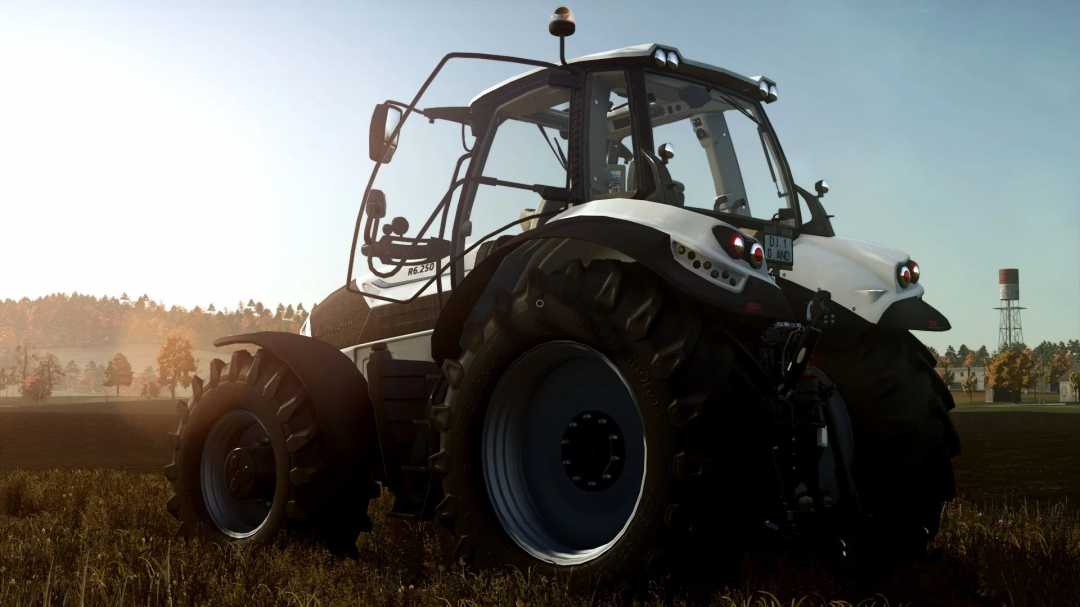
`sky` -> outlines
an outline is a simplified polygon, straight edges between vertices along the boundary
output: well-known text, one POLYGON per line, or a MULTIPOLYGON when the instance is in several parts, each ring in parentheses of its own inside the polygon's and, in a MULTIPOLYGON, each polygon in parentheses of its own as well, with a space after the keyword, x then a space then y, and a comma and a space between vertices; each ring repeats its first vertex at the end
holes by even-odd
MULTIPOLYGON (((373 105, 388 99, 409 100, 445 52, 472 51, 556 60, 559 44, 546 32, 551 2, 111 2, 0 2, 0 298, 37 297, 55 292, 118 296, 146 294, 169 305, 231 305, 238 300, 313 304, 344 283, 356 213, 372 164, 367 156, 367 129, 373 105)), ((823 177, 831 184, 825 203, 838 234, 895 246, 921 264, 927 300, 951 319, 952 332, 920 335, 929 345, 997 346, 997 268, 1020 268, 1025 342, 1080 338, 1080 169, 1080 2, 1047 0, 1040 2, 892 1, 672 2, 576 2, 577 33, 566 41, 569 57, 649 42, 676 46, 685 57, 778 81, 781 101, 767 107, 797 182, 807 188, 823 177)), ((383 184, 391 213, 414 221, 429 214, 447 185, 461 144, 458 131, 411 121, 403 132, 399 154, 421 163, 393 162, 383 184)), ((464 105, 479 91, 523 69, 468 62, 445 69, 423 105, 464 105)))

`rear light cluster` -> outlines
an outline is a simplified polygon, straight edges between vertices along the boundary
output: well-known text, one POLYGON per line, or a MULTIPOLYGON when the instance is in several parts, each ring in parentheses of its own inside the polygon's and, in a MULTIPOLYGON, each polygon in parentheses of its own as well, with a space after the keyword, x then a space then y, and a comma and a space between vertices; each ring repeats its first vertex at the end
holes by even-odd
POLYGON ((918 282, 920 277, 921 271, 919 265, 913 261, 909 261, 908 263, 897 266, 897 278, 898 282, 902 288, 906 288, 910 285, 918 282))
POLYGON ((732 259, 747 261, 753 269, 758 269, 764 264, 764 250, 760 244, 737 231, 721 226, 716 226, 713 230, 715 237, 732 259))
POLYGON ((675 254, 688 266, 694 270, 699 271, 716 281, 728 284, 736 288, 743 277, 722 267, 720 264, 679 242, 673 240, 672 244, 675 254))

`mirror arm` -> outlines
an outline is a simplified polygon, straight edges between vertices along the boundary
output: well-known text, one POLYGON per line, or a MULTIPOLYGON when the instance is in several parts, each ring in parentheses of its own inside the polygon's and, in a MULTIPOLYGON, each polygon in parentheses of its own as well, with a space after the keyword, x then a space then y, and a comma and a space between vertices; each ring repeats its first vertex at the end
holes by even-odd
MULTIPOLYGON (((446 63, 455 58, 485 60, 498 62, 522 64, 542 68, 559 68, 558 64, 509 56, 478 53, 455 52, 445 55, 425 81, 405 111, 390 139, 392 141, 399 131, 424 94, 446 63)), ((377 176, 381 163, 376 162, 364 191, 364 195, 355 224, 351 247, 345 284, 347 290, 353 278, 354 261, 356 249, 359 239, 368 195, 377 176)), ((560 69, 569 69, 564 67, 560 69)))

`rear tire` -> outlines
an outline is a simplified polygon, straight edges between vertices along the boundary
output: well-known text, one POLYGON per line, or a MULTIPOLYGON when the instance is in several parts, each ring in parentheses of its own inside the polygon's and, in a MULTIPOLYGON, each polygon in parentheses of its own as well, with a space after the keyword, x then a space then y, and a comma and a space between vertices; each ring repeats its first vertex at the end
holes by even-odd
POLYGON ((713 340, 705 331, 698 311, 640 266, 602 260, 585 267, 578 260, 547 276, 536 269, 513 295, 496 290, 492 313, 480 322, 465 325, 465 350, 460 360, 446 360, 443 369, 450 385, 445 404, 432 408, 431 424, 439 433, 439 451, 430 458, 430 467, 441 479, 445 497, 435 512, 457 537, 455 555, 482 569, 505 566, 569 580, 574 587, 614 587, 641 583, 680 560, 699 558, 685 542, 707 518, 724 519, 731 531, 722 543, 710 545, 708 557, 731 564, 722 554, 741 554, 744 547, 736 530, 750 527, 734 513, 741 499, 739 481, 730 473, 721 481, 709 477, 719 442, 705 421, 726 406, 730 415, 740 408, 732 400, 727 380, 735 366, 732 349, 713 340), (615 455, 625 464, 614 469, 615 455))
POLYGON ((253 356, 242 350, 234 352, 228 365, 217 358, 211 362, 209 381, 193 378, 193 398, 177 403, 181 421, 176 433, 168 434, 173 448, 173 462, 164 470, 175 491, 166 508, 180 521, 179 535, 201 534, 213 540, 244 545, 266 543, 286 528, 319 541, 336 554, 357 557, 356 540, 360 532, 372 529, 367 514, 368 500, 378 494, 377 487, 363 471, 335 466, 319 429, 335 420, 320 420, 299 379, 283 362, 264 349, 253 356))

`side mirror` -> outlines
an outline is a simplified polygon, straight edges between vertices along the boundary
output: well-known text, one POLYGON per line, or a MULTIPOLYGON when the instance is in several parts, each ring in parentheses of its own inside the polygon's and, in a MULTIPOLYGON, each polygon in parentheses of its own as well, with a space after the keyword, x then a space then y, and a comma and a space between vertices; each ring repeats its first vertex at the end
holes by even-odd
POLYGON ((664 164, 675 156, 675 151, 673 145, 669 143, 665 143, 660 146, 658 150, 658 154, 664 164))
POLYGON ((372 161, 384 163, 390 162, 396 150, 400 133, 394 134, 403 116, 402 108, 388 104, 378 104, 375 109, 372 116, 369 132, 369 156, 372 161))
POLYGON ((367 203, 366 213, 370 219, 381 219, 385 217, 386 213, 386 198, 384 193, 380 190, 376 189, 372 189, 369 193, 367 203))
POLYGON ((815 190, 819 198, 824 196, 829 190, 828 182, 824 180, 820 180, 815 183, 815 190))

